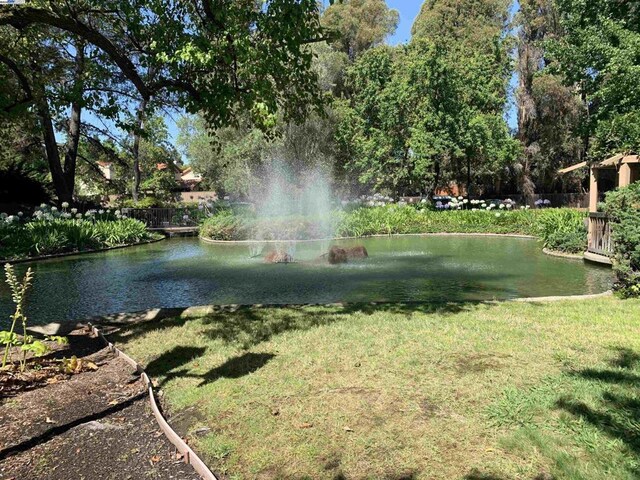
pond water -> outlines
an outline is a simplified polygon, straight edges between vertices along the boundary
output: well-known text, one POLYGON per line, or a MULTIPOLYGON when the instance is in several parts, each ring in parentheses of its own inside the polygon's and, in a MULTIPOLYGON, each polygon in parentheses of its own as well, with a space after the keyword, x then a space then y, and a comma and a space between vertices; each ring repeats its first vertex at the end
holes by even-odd
MULTIPOLYGON (((311 303, 375 301, 472 301, 555 295, 598 293, 609 289, 613 278, 610 269, 587 264, 580 261, 551 257, 542 253, 540 244, 534 240, 519 238, 468 236, 406 236, 337 241, 301 242, 290 246, 297 262, 290 264, 265 264, 260 257, 250 258, 259 247, 247 244, 209 244, 194 238, 172 239, 153 244, 107 252, 32 263, 36 274, 28 310, 31 323, 77 320, 90 316, 160 307, 182 307, 207 304, 252 303, 311 303), (370 258, 339 265, 330 265, 318 257, 333 244, 344 246, 364 244, 369 252, 370 258)), ((11 310, 10 296, 5 284, 0 286, 0 318, 5 322, 11 310)), ((15 266, 21 274, 27 267, 26 263, 15 266)), ((273 247, 266 245, 264 253, 273 247)))

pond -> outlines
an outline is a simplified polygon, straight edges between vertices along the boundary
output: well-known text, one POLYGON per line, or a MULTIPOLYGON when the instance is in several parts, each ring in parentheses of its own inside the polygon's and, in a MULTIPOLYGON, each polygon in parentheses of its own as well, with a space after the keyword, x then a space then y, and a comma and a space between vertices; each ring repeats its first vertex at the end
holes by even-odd
MULTIPOLYGON (((250 244, 209 244, 194 238, 172 239, 148 245, 33 263, 35 281, 27 312, 32 323, 76 320, 91 316, 159 307, 182 307, 207 304, 254 303, 314 303, 376 301, 476 301, 525 297, 600 293, 610 288, 612 277, 610 269, 587 264, 580 261, 551 257, 543 254, 538 241, 522 238, 470 236, 401 236, 338 241, 301 242, 292 246, 296 264, 267 264, 259 257, 251 258, 258 247, 250 244), (342 246, 365 245, 369 252, 369 258, 340 265, 329 265, 320 255, 333 244, 342 246)), ((8 288, 3 283, 0 287, 0 314, 4 324, 11 310, 8 288)), ((27 267, 26 263, 15 266, 21 274, 27 267)))

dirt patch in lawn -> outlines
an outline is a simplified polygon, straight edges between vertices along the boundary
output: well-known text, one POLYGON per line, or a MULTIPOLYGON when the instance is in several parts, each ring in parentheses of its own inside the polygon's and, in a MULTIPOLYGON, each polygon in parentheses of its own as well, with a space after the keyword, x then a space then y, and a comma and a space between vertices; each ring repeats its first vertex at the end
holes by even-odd
POLYGON ((102 346, 102 342, 83 331, 75 331, 69 337, 69 344, 60 348, 41 361, 38 371, 32 368, 35 382, 29 385, 27 376, 16 382, 6 373, 0 379, 0 479, 20 479, 67 480, 72 478, 129 479, 145 478, 162 479, 200 479, 189 465, 185 464, 159 429, 148 404, 145 386, 133 369, 102 346), (70 358, 74 354, 93 367, 72 375, 61 373, 60 366, 62 357, 70 358))

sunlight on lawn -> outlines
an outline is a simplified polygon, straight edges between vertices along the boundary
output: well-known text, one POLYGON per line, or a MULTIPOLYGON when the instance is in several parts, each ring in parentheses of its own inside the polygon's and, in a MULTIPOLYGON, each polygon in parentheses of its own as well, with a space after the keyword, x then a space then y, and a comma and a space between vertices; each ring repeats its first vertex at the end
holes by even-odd
POLYGON ((357 305, 338 307, 240 308, 196 318, 180 318, 130 327, 115 336, 122 348, 147 365, 149 375, 158 379, 176 427, 186 433, 214 470, 236 478, 472 479, 557 479, 637 478, 640 447, 640 428, 637 423, 640 401, 637 387, 640 381, 640 302, 605 299, 548 303, 510 303, 419 305, 357 305), (205 426, 211 429, 206 436, 195 436, 193 432, 205 426))

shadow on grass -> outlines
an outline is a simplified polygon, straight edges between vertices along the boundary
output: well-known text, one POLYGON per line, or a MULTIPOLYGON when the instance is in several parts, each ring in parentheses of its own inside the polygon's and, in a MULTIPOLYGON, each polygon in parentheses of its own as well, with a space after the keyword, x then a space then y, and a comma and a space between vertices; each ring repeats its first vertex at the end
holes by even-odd
POLYGON ((635 459, 640 461, 640 425, 638 421, 640 417, 640 398, 638 398, 638 387, 640 387, 640 375, 636 372, 640 365, 640 355, 630 349, 622 348, 615 348, 616 356, 609 361, 610 369, 595 369, 589 368, 572 372, 571 375, 593 382, 592 388, 602 390, 599 400, 595 406, 580 399, 563 397, 556 402, 557 407, 589 423, 611 438, 621 441, 635 459))
POLYGON ((230 358, 222 364, 203 374, 195 374, 190 372, 188 368, 180 368, 205 354, 207 348, 201 347, 177 346, 165 352, 146 366, 145 371, 152 377, 161 377, 158 388, 175 378, 194 378, 202 380, 198 386, 203 386, 212 383, 221 378, 237 379, 254 372, 266 365, 276 355, 269 353, 258 353, 246 352, 238 356, 230 358))
MULTIPOLYGON (((288 331, 305 330, 346 320, 349 315, 357 314, 372 315, 380 312, 410 316, 416 313, 428 314, 451 315, 470 310, 486 302, 434 302, 376 303, 365 303, 325 304, 318 305, 300 304, 274 305, 232 305, 215 307, 215 312, 196 318, 204 324, 203 334, 213 340, 221 340, 226 343, 237 343, 241 348, 248 349, 273 337, 288 331)), ((165 330, 181 326, 195 318, 183 317, 175 317, 134 322, 121 325, 110 334, 110 338, 116 343, 126 343, 142 336, 151 331, 165 330)))

